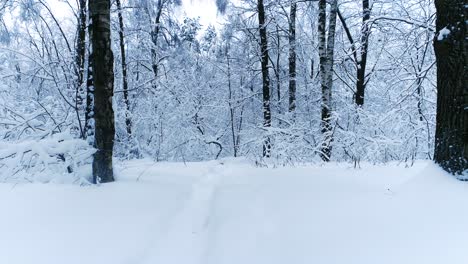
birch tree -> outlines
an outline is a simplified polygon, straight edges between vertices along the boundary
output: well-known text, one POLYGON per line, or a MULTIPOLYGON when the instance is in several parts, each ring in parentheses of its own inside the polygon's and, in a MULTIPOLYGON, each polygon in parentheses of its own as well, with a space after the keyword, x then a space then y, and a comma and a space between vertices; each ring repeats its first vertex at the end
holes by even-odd
POLYGON ((288 34, 289 42, 289 108, 289 112, 294 113, 296 108, 296 49, 296 22, 297 4, 295 0, 292 0, 290 4, 290 11, 288 25, 289 23, 289 36, 288 34))
POLYGON ((334 52, 337 10, 337 0, 333 0, 331 3, 331 7, 329 17, 328 35, 326 29, 326 0, 319 0, 319 14, 318 21, 319 43, 320 70, 322 98, 321 115, 323 140, 320 155, 324 161, 329 161, 331 154, 333 137, 332 114, 332 99, 333 77, 334 52))
POLYGON ((111 47, 110 10, 110 0, 95 0, 89 2, 89 11, 91 22, 90 26, 92 33, 90 37, 92 52, 91 58, 92 62, 92 70, 94 78, 94 109, 95 131, 95 147, 97 150, 94 155, 93 164, 93 183, 104 183, 114 181, 112 160, 113 152, 115 130, 114 119, 114 111, 112 106, 112 102, 114 85, 114 74, 113 67, 114 59, 111 47))
POLYGON ((82 97, 84 97, 84 87, 86 52, 86 29, 87 13, 86 0, 79 0, 78 3, 77 30, 76 44, 75 67, 76 76, 75 91, 77 114, 78 122, 80 130, 80 134, 81 138, 86 138, 86 133, 85 129, 86 123, 83 128, 82 124, 79 111, 82 111, 86 99, 82 97))

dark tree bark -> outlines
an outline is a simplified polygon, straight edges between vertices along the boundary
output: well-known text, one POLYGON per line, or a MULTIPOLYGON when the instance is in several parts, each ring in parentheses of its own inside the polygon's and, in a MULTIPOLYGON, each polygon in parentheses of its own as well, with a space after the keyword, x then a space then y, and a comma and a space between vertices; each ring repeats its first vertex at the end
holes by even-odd
MULTIPOLYGON (((158 53, 157 54, 158 40, 159 36, 161 27, 160 22, 161 24, 161 18, 164 5, 164 4, 163 0, 158 0, 157 5, 157 10, 155 19, 154 24, 154 26, 151 31, 151 35, 152 45, 151 49, 152 67, 154 78, 153 84, 153 88, 156 89, 156 81, 158 77, 159 68, 158 53)), ((147 14, 150 14, 149 10, 147 14)))
POLYGON ((289 108, 288 108, 291 113, 295 112, 296 106, 296 21, 297 3, 293 0, 292 0, 290 8, 289 25, 289 108))
POLYGON ((274 71, 276 79, 276 86, 278 105, 278 113, 282 115, 281 98, 281 75, 280 77, 281 71, 281 67, 280 63, 281 55, 281 44, 280 29, 278 25, 276 25, 276 44, 277 48, 276 61, 274 69, 276 69, 274 71))
POLYGON ((453 174, 461 174, 466 173, 468 166, 468 84, 467 80, 468 76, 467 46, 467 28, 466 19, 468 16, 466 1, 454 0, 436 0, 435 4, 437 12, 436 30, 438 32, 435 37, 434 46, 436 56, 437 70, 437 110, 434 161, 447 171, 453 174))
MULTIPOLYGON (((325 135, 329 129, 328 122, 330 116, 330 112, 328 106, 327 88, 326 85, 327 67, 326 44, 326 0, 319 0, 318 29, 318 38, 319 44, 318 49, 319 53, 320 75, 321 80, 322 102, 321 110, 322 132, 325 141, 325 135)), ((324 143, 322 144, 321 151, 320 155, 323 160, 328 161, 330 156, 330 152, 324 143)))
POLYGON ((125 115, 125 119, 126 129, 128 136, 131 137, 132 133, 132 127, 130 107, 129 97, 127 72, 126 55, 125 45, 124 32, 124 26, 122 10, 121 2, 120 0, 116 0, 117 10, 118 8, 119 31, 119 41, 121 57, 122 76, 123 92, 124 101, 126 109, 125 115))
POLYGON ((356 106, 360 106, 364 105, 365 91, 366 85, 368 81, 366 78, 367 58, 368 54, 368 44, 370 33, 370 29, 368 23, 370 16, 371 12, 370 7, 369 0, 363 0, 362 3, 363 10, 362 19, 361 31, 360 48, 357 48, 357 44, 354 39, 344 17, 342 15, 338 10, 338 15, 349 42, 350 42, 351 46, 351 50, 356 66, 356 90, 354 93, 354 98, 356 106))
POLYGON ((322 101, 321 114, 323 139, 320 156, 325 161, 329 161, 331 156, 333 137, 333 129, 331 121, 332 113, 332 107, 331 103, 332 97, 333 75, 334 53, 335 37, 337 8, 337 0, 332 0, 329 19, 328 39, 326 32, 326 0, 319 0, 319 14, 318 21, 319 43, 320 71, 321 79, 322 101))
MULTIPOLYGON (((265 10, 263 0, 258 0, 257 5, 260 38, 261 58, 262 85, 263 99, 263 116, 264 118, 263 127, 267 128, 271 127, 271 118, 270 95, 270 84, 269 71, 268 60, 269 62, 268 47, 267 32, 265 14, 265 10)), ((268 135, 265 139, 263 146, 263 157, 269 158, 271 155, 271 141, 268 135)))
POLYGON ((92 69, 93 68, 92 63, 92 55, 90 54, 89 56, 87 80, 86 98, 85 121, 84 133, 84 137, 90 140, 91 141, 93 141, 94 133, 94 83, 92 69))
POLYGON ((370 30, 367 22, 370 18, 370 11, 369 0, 363 0, 362 2, 363 10, 363 14, 361 32, 361 41, 360 56, 357 62, 357 75, 356 88, 355 101, 356 105, 361 106, 364 104, 364 98, 366 82, 365 76, 367 63, 368 47, 368 41, 370 30))
POLYGON ((95 146, 98 151, 94 154, 93 167, 93 179, 94 183, 102 183, 114 181, 112 160, 115 130, 114 121, 114 113, 112 105, 114 78, 113 66, 114 60, 111 48, 110 9, 110 0, 89 0, 89 10, 91 21, 92 34, 90 39, 92 44, 92 61, 94 81, 94 108, 95 130, 95 146))
POLYGON ((84 80, 86 48, 86 23, 87 17, 86 0, 79 0, 78 20, 76 44, 75 66, 76 76, 75 90, 76 104, 75 106, 77 113, 81 139, 86 137, 85 129, 82 125, 79 112, 83 110, 82 106, 86 100, 83 98, 84 92, 84 80))
MULTIPOLYGON (((90 142, 94 142, 94 90, 93 67, 93 61, 91 49, 91 43, 89 43, 88 56, 87 78, 86 83, 86 103, 85 116, 84 137, 90 142)), ((91 20, 88 26, 88 38, 91 39, 92 33, 91 20)))

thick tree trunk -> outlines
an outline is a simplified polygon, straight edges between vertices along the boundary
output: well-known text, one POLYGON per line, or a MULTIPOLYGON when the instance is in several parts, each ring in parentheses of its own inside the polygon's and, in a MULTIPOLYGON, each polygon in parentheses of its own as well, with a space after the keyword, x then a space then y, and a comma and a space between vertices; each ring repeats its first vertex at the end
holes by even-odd
POLYGON ((361 106, 364 104, 364 98, 366 82, 365 77, 367 63, 368 47, 368 41, 370 30, 367 22, 370 18, 370 11, 369 0, 362 0, 363 10, 363 14, 361 32, 361 42, 360 55, 357 62, 357 77, 356 88, 355 101, 356 105, 361 106))
POLYGON ((132 133, 132 128, 131 115, 129 98, 128 83, 127 72, 126 55, 124 35, 124 27, 122 9, 121 2, 120 0, 116 0, 117 10, 118 8, 119 31, 119 36, 121 59, 122 74, 123 94, 125 106, 126 107, 125 118, 126 130, 129 137, 131 137, 132 133))
MULTIPOLYGON (((268 52, 267 32, 265 15, 265 11, 264 7, 263 0, 258 0, 257 5, 258 11, 259 29, 260 37, 261 59, 262 84, 263 98, 263 116, 264 118, 263 127, 267 128, 271 127, 271 118, 270 95, 270 82, 268 66, 269 57, 268 52)), ((270 136, 266 136, 264 141, 263 148, 263 157, 269 158, 271 155, 271 141, 269 137, 270 136)))
POLYGON ((289 25, 289 108, 289 112, 294 113, 296 108, 296 21, 297 3, 293 0, 292 0, 290 8, 289 25))
POLYGON ((93 179, 94 183, 102 183, 114 181, 112 160, 115 130, 114 123, 114 113, 112 105, 114 79, 113 66, 114 60, 111 48, 110 9, 110 0, 89 0, 89 11, 91 20, 92 34, 91 36, 94 83, 95 90, 94 95, 95 143, 97 151, 94 155, 93 166, 93 179))
POLYGON ((455 0, 436 0, 437 19, 436 26, 437 33, 435 37, 434 44, 437 66, 437 114, 435 142, 435 151, 434 160, 443 168, 447 171, 453 174, 461 174, 466 173, 468 166, 468 84, 467 80, 468 76, 467 29, 466 19, 468 15, 465 1, 455 0))

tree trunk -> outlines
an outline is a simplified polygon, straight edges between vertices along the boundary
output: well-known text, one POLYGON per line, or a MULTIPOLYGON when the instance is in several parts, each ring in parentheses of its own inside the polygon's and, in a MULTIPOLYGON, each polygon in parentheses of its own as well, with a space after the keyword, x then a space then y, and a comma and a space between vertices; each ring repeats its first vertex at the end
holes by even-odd
POLYGON ((369 0, 363 0, 362 3, 363 8, 360 45, 358 50, 356 43, 353 38, 350 30, 347 24, 345 19, 342 15, 338 9, 337 13, 341 22, 342 22, 343 28, 350 43, 351 47, 351 51, 357 68, 356 73, 356 91, 354 91, 354 101, 357 106, 362 106, 364 103, 366 83, 367 83, 366 77, 366 73, 368 50, 368 44, 370 33, 370 29, 368 25, 368 21, 370 20, 370 7, 369 0))
POLYGON ((326 37, 326 0, 319 0, 319 16, 318 20, 319 44, 320 67, 321 79, 322 101, 322 112, 321 114, 323 139, 320 156, 325 161, 330 161, 332 147, 331 144, 333 140, 333 130, 331 122, 332 107, 331 107, 333 76, 334 51, 337 9, 337 0, 332 1, 329 20, 328 41, 326 37))
POLYGON ((94 87, 94 83, 92 69, 93 68, 92 63, 92 56, 91 54, 89 55, 88 70, 87 81, 86 100, 85 119, 84 136, 89 142, 93 142, 94 140, 94 87))
POLYGON ((229 44, 227 44, 225 53, 226 57, 227 67, 228 89, 228 100, 230 119, 231 132, 233 148, 233 156, 237 158, 238 147, 236 142, 235 121, 235 109, 233 105, 233 95, 231 77, 230 55, 229 54, 229 44))
POLYGON ((278 113, 282 115, 281 98, 281 75, 280 77, 281 71, 280 63, 281 55, 281 40, 280 33, 279 35, 280 29, 278 25, 276 27, 276 44, 277 48, 276 61, 275 67, 276 87, 277 92, 278 108, 278 113))
POLYGON ((129 137, 131 137, 132 133, 132 127, 130 107, 129 99, 128 82, 127 73, 126 54, 124 36, 124 27, 122 9, 121 2, 120 0, 116 0, 117 10, 118 8, 119 31, 119 36, 121 59, 122 74, 123 92, 124 102, 126 107, 125 118, 126 130, 129 137))
MULTIPOLYGON (((265 11, 264 7, 263 0, 258 0, 257 5, 258 11, 259 29, 260 37, 261 59, 262 84, 263 100, 263 116, 264 118, 263 127, 267 128, 271 127, 271 118, 270 95, 270 83, 268 65, 269 57, 268 53, 267 30, 265 20, 265 11)), ((269 137, 270 136, 266 136, 264 141, 263 148, 263 157, 269 158, 271 155, 271 141, 269 137)))
POLYGON ((289 25, 289 109, 288 107, 290 113, 294 113, 296 108, 296 21, 297 3, 293 0, 292 0, 290 8, 289 25))
POLYGON ((369 0, 362 0, 363 10, 363 15, 361 31, 361 42, 360 55, 357 62, 357 77, 356 88, 355 101, 356 105, 361 106, 364 104, 364 96, 366 83, 365 76, 367 63, 368 47, 368 40, 370 31, 367 23, 370 18, 370 11, 369 0))
MULTIPOLYGON (((93 55, 91 50, 92 46, 89 42, 88 55, 87 80, 86 83, 86 103, 85 116, 84 137, 90 142, 94 142, 94 89, 93 66, 93 59, 92 57, 93 55)), ((92 34, 91 20, 88 26, 88 38, 91 39, 92 34)))
POLYGON ((434 160, 445 170, 453 174, 466 174, 468 167, 468 85, 467 80, 468 76, 467 69, 468 62, 467 53, 467 29, 466 18, 468 14, 465 1, 455 0, 436 0, 435 4, 437 12, 436 28, 437 32, 434 42, 437 66, 437 110, 435 144, 435 149, 434 160))
POLYGON ((75 96, 76 98, 76 103, 75 107, 77 112, 78 120, 80 131, 80 137, 84 139, 86 137, 85 130, 82 125, 80 117, 80 113, 83 109, 82 107, 85 100, 83 97, 84 93, 84 73, 86 50, 86 21, 87 17, 86 4, 86 0, 78 0, 79 8, 77 32, 76 49, 75 61, 76 80, 75 86, 76 92, 75 96))
MULTIPOLYGON (((319 55, 321 86, 322 98, 321 113, 322 129, 322 133, 324 137, 324 142, 325 142, 325 135, 327 131, 328 127, 329 113, 328 104, 326 104, 327 98, 327 92, 328 88, 326 86, 327 67, 326 44, 326 0, 319 0, 318 26, 318 40, 319 44, 318 49, 319 55)), ((330 154, 324 143, 322 144, 320 156, 324 161, 328 161, 330 154)))
MULTIPOLYGON (((337 8, 337 0, 333 0, 331 4, 330 14, 329 21, 329 26, 327 44, 327 61, 328 65, 327 74, 327 81, 326 79, 328 90, 328 98, 329 104, 330 104, 333 82, 334 57, 335 37, 336 28, 337 8)), ((327 108, 331 108, 330 106, 327 108)))
POLYGON ((93 0, 89 2, 89 10, 91 21, 92 34, 91 37, 92 53, 94 84, 94 108, 95 130, 95 146, 98 151, 94 154, 93 167, 93 179, 94 183, 102 183, 114 181, 112 160, 115 130, 114 121, 114 113, 112 105, 114 78, 113 66, 114 60, 111 48, 110 9, 110 0, 93 0))
MULTIPOLYGON (((152 44, 151 51, 152 67, 154 78, 153 84, 153 88, 156 89, 156 82, 158 77, 159 65, 157 50, 158 44, 158 40, 161 27, 160 24, 161 17, 163 9, 163 4, 162 0, 158 0, 157 5, 158 10, 157 11, 155 19, 154 26, 151 31, 151 36, 152 44)), ((150 14, 149 12, 148 10, 148 14, 150 14)))

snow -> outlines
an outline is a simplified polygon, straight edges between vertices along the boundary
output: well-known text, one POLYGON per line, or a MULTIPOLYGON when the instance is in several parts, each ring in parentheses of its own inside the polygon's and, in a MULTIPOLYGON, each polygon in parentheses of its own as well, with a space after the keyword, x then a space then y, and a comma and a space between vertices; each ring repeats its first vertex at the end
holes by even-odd
POLYGON ((438 41, 442 41, 443 40, 449 36, 451 32, 448 28, 444 27, 444 28, 440 30, 438 35, 437 38, 438 41))
POLYGON ((60 184, 0 184, 0 235, 0 263, 17 264, 107 264, 147 264, 151 263, 178 264, 267 264, 334 263, 361 264, 468 263, 468 254, 465 249, 468 242, 468 185, 446 174, 431 162, 421 161, 408 168, 403 164, 378 165, 362 164, 359 170, 347 164, 307 165, 294 167, 258 168, 241 159, 227 160, 196 163, 157 163, 147 160, 116 162, 117 182, 98 186, 84 186, 60 184))
POLYGON ((66 182, 70 183, 75 182, 86 182, 90 177, 90 168, 85 164, 89 164, 95 150, 91 147, 83 140, 73 138, 68 132, 53 135, 40 140, 34 140, 34 139, 10 142, 4 142, 0 141, 0 182, 40 182, 44 183, 51 182, 62 183, 66 182), (70 168, 74 173, 67 173, 70 168))

